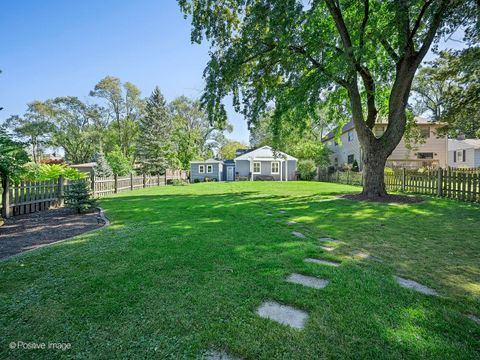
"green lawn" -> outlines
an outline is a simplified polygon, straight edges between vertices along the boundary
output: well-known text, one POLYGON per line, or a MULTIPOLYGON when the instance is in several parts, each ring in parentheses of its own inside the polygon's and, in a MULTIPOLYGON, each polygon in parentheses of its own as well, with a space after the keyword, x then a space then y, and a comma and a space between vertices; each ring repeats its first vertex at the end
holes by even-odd
POLYGON ((422 204, 396 205, 355 202, 334 198, 338 194, 359 190, 353 187, 335 184, 291 182, 285 183, 241 182, 237 183, 212 183, 154 188, 125 193, 100 201, 113 225, 102 230, 0 262, 0 358, 117 358, 133 359, 148 358, 195 358, 206 349, 219 349, 244 359, 399 358, 478 359, 480 355, 480 326, 463 314, 480 314, 480 206, 429 197, 422 204), (301 308, 310 315, 304 330, 300 331, 258 317, 254 311, 266 299, 301 308), (326 288, 318 290, 284 282, 292 271, 331 280, 326 288), (394 274, 409 278, 434 288, 443 296, 438 298, 427 296, 399 287, 392 278, 394 274), (71 343, 71 350, 8 350, 11 341, 71 343), (322 251, 316 238, 329 235, 342 241, 332 253, 322 251), (305 257, 319 257, 343 262, 338 268, 302 262, 305 257), (383 263, 350 256, 353 250, 361 250, 381 259, 383 263), (295 229, 308 237, 300 240, 290 234, 295 229), (289 220, 299 221, 296 225, 286 225, 289 220))

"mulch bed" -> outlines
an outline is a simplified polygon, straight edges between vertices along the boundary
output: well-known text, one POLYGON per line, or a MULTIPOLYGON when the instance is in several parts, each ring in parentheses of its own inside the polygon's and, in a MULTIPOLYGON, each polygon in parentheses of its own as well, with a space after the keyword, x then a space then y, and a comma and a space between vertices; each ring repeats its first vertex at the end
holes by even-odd
POLYGON ((5 224, 0 227, 0 259, 22 252, 29 250, 34 249, 43 245, 66 239, 88 231, 102 227, 104 224, 103 220, 99 219, 99 211, 96 209, 91 212, 83 214, 77 214, 70 209, 64 208, 57 208, 25 215, 16 216, 5 220, 5 224))
POLYGON ((420 203, 423 202, 423 199, 418 197, 412 196, 398 195, 394 195, 388 194, 385 196, 373 199, 369 198, 362 194, 346 194, 339 196, 339 198, 351 200, 356 201, 366 201, 382 203, 410 204, 420 203))

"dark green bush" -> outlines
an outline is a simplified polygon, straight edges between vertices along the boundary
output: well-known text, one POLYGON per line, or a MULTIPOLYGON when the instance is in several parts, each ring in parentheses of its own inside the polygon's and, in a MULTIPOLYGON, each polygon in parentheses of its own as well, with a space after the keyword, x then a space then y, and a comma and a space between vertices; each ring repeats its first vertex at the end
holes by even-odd
POLYGON ((74 209, 78 213, 84 212, 96 206, 96 200, 92 197, 89 185, 87 181, 81 180, 77 180, 68 184, 68 185, 65 189, 65 206, 74 209))

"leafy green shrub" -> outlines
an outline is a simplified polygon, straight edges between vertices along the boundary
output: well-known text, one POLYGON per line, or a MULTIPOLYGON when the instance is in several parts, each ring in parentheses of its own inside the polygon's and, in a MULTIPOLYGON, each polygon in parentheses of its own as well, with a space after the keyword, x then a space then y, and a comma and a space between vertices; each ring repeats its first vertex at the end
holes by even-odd
POLYGON ((180 179, 173 179, 172 184, 174 186, 184 186, 189 184, 184 180, 180 179))
POLYGON ((384 173, 387 175, 392 175, 394 174, 394 170, 393 169, 389 167, 385 167, 384 169, 384 173))
POLYGON ((131 164, 131 160, 123 154, 118 145, 115 149, 106 156, 106 159, 113 173, 119 176, 123 176, 128 175, 132 172, 133 169, 131 164))
POLYGON ((27 163, 24 168, 25 172, 24 179, 31 181, 40 181, 55 180, 62 176, 66 179, 71 180, 79 180, 85 178, 86 174, 81 172, 74 168, 69 167, 63 164, 43 164, 27 163))
POLYGON ((354 160, 352 164, 351 169, 354 172, 359 172, 359 166, 357 160, 354 160))
POLYGON ((297 168, 299 173, 302 180, 312 180, 316 177, 317 168, 314 161, 312 160, 300 160, 299 159, 297 168))
POLYGON ((87 181, 83 180, 77 180, 70 183, 65 189, 65 193, 64 198, 66 207, 74 209, 78 213, 84 212, 90 209, 95 206, 97 200, 92 197, 89 185, 87 181))
POLYGON ((195 183, 200 183, 200 179, 196 178, 192 181, 195 183))

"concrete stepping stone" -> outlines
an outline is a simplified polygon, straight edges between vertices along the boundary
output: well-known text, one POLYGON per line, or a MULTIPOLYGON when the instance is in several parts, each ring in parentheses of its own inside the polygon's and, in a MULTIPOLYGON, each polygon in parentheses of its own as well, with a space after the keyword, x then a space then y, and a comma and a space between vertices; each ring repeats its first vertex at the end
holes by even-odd
POLYGON ((428 295, 438 296, 438 293, 434 290, 428 287, 418 283, 412 280, 406 279, 397 276, 393 276, 398 284, 402 287, 414 290, 423 294, 428 295))
POLYGON ((381 263, 383 263, 383 260, 368 253, 363 251, 357 250, 352 252, 352 256, 363 260, 368 260, 375 261, 381 263))
POLYGON ((305 238, 305 235, 299 232, 293 231, 292 234, 293 235, 300 238, 305 238))
POLYGON ((341 241, 328 237, 325 237, 317 239, 322 242, 341 243, 339 242, 341 241))
POLYGON ((288 220, 287 225, 294 225, 298 223, 299 222, 293 221, 289 221, 288 220))
POLYGON ((467 316, 466 314, 466 317, 480 325, 480 318, 472 314, 468 314, 467 316))
POLYGON ((340 263, 325 260, 313 258, 307 258, 303 260, 309 263, 313 263, 321 265, 333 266, 336 267, 340 266, 340 263))
POLYGON ((235 357, 233 357, 222 351, 216 351, 212 350, 207 352, 206 352, 202 358, 202 359, 211 360, 240 360, 239 358, 235 357))
POLYGON ((260 317, 272 320, 284 325, 287 325, 297 329, 303 329, 306 321, 308 318, 308 314, 303 311, 287 305, 283 305, 272 301, 266 301, 257 309, 257 313, 260 317))
POLYGON ((309 287, 317 289, 322 289, 328 285, 329 281, 327 280, 321 279, 316 277, 303 275, 301 274, 294 273, 290 275, 289 275, 286 281, 292 283, 298 284, 309 287))
POLYGON ((330 247, 324 246, 320 246, 321 249, 325 251, 331 252, 332 251, 336 249, 332 247, 330 247))

